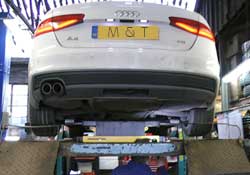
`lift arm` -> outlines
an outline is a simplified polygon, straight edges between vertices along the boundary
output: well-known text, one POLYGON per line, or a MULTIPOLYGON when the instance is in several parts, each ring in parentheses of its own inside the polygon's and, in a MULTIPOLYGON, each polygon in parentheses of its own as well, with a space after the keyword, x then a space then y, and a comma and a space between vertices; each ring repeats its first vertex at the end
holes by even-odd
POLYGON ((66 156, 113 156, 132 155, 136 155, 140 156, 147 155, 178 155, 183 154, 184 151, 182 142, 177 142, 175 143, 130 143, 116 144, 112 143, 98 144, 73 143, 61 143, 60 146, 60 154, 66 156))

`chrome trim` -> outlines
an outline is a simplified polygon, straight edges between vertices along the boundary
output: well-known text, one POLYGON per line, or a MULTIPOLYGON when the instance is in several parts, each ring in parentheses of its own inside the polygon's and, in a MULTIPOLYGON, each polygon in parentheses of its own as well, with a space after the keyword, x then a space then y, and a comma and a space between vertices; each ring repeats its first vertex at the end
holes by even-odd
POLYGON ((140 16, 140 12, 131 10, 119 10, 115 11, 114 15, 117 17, 122 18, 132 18, 139 17, 140 16))

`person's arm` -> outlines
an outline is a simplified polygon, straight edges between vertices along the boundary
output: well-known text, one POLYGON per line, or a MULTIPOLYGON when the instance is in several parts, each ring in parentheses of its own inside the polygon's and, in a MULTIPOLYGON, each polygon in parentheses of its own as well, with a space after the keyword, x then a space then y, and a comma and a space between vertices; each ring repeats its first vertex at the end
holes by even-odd
POLYGON ((159 175, 169 175, 168 170, 164 167, 166 166, 162 166, 158 168, 156 174, 159 175))

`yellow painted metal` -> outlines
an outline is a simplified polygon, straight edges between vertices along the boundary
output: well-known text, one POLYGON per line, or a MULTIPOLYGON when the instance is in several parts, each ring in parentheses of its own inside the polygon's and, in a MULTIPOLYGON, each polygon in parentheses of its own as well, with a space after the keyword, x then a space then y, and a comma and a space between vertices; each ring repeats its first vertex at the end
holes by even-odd
POLYGON ((157 26, 98 26, 98 39, 104 39, 109 40, 107 39, 124 40, 158 40, 159 38, 159 27, 157 26))
POLYGON ((181 140, 185 139, 184 138, 183 132, 181 128, 179 128, 178 131, 178 138, 181 140))
POLYGON ((81 140, 85 143, 133 143, 137 140, 142 139, 149 139, 149 140, 158 142, 160 141, 160 137, 158 136, 83 136, 83 140, 81 140))

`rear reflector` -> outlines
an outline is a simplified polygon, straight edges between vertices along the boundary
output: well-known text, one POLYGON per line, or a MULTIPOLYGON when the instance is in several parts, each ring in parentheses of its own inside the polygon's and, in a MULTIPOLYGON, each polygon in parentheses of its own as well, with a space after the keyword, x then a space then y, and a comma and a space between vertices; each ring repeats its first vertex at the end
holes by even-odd
POLYGON ((178 28, 193 34, 210 39, 210 40, 215 41, 214 35, 210 28, 203 24, 197 21, 184 18, 176 17, 169 17, 170 21, 170 24, 178 28))
POLYGON ((54 31, 60 30, 64 28, 70 27, 70 26, 78 24, 83 22, 84 16, 86 15, 82 14, 69 14, 71 15, 66 15, 58 16, 50 18, 49 18, 45 20, 41 23, 39 25, 34 34, 34 37, 39 36, 39 35, 54 31))

